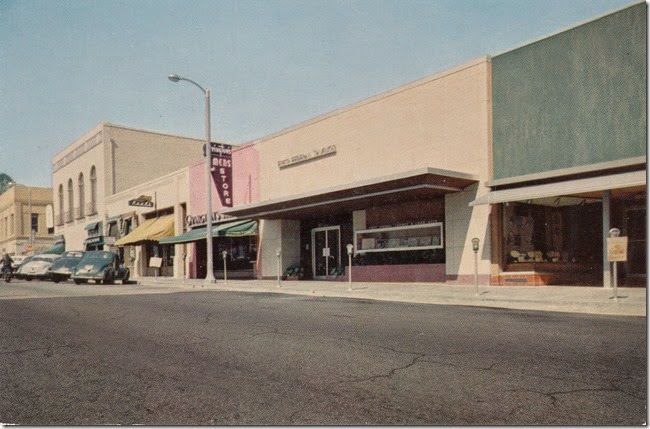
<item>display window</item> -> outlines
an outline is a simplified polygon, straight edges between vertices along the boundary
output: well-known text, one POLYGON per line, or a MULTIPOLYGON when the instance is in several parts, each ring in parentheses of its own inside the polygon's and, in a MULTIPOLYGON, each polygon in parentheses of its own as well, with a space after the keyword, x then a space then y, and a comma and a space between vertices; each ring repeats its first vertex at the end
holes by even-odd
POLYGON ((503 226, 502 247, 507 266, 510 270, 530 269, 530 264, 582 265, 594 267, 602 264, 602 207, 600 203, 591 202, 582 204, 561 206, 552 206, 519 202, 504 204, 502 222, 503 226))

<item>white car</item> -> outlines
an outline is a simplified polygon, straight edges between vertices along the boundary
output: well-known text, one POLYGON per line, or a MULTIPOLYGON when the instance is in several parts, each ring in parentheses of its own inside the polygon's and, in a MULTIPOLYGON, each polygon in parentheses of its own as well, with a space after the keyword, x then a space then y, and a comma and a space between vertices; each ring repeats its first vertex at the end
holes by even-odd
POLYGON ((62 255, 54 254, 39 254, 34 256, 27 262, 20 267, 14 274, 14 278, 27 280, 38 279, 46 279, 49 275, 48 271, 53 262, 60 258, 62 255))

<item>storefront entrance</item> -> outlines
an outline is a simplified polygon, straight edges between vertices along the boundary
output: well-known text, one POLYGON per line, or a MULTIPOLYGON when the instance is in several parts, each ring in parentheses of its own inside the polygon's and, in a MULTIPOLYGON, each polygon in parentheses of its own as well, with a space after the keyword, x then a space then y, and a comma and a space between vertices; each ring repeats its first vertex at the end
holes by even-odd
POLYGON ((341 244, 340 233, 340 226, 332 226, 312 229, 311 235, 312 259, 313 275, 314 279, 323 279, 327 276, 338 270, 341 265, 341 255, 340 248, 341 244))

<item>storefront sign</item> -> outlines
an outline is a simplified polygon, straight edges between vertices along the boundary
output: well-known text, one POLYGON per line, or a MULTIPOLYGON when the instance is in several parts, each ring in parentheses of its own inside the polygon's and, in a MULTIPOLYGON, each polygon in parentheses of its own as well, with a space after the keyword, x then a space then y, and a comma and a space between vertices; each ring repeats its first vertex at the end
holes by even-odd
POLYGON ((158 257, 151 257, 149 263, 149 267, 156 268, 161 268, 162 266, 162 258, 158 257))
POLYGON ((95 237, 91 237, 87 238, 84 242, 84 244, 88 245, 89 244, 97 244, 103 241, 103 237, 101 236, 97 236, 95 237))
POLYGON ((627 257, 628 237, 607 237, 607 246, 608 262, 627 262, 627 257))
MULTIPOLYGON (((192 228, 200 226, 203 226, 207 224, 207 215, 203 214, 204 215, 198 215, 194 216, 188 215, 185 220, 187 228, 192 228)), ((229 215, 220 214, 216 212, 213 212, 212 217, 213 223, 216 221, 222 221, 234 218, 229 215)))
POLYGON ((153 197, 149 196, 142 195, 137 198, 129 200, 128 203, 129 206, 144 207, 154 208, 154 204, 152 200, 152 198, 153 197))
MULTIPOLYGON (((211 143, 212 165, 212 176, 214 181, 223 207, 233 207, 232 194, 232 146, 230 145, 217 143, 211 143)), ((205 154, 205 144, 204 146, 204 156, 205 154)))
POLYGON ((336 145, 329 145, 313 151, 301 154, 296 155, 286 159, 278 161, 278 167, 281 169, 285 168, 331 155, 336 154, 337 150, 336 145))

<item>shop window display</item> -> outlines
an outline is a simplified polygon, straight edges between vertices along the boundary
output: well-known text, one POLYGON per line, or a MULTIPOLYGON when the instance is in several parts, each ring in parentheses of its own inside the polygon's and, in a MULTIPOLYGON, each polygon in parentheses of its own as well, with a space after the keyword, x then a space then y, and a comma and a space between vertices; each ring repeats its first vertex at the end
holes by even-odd
POLYGON ((506 262, 515 270, 519 264, 577 264, 594 265, 601 262, 602 239, 599 234, 602 228, 601 205, 592 203, 557 207, 538 204, 510 203, 503 206, 503 246, 506 262))

